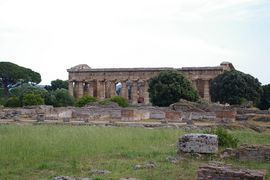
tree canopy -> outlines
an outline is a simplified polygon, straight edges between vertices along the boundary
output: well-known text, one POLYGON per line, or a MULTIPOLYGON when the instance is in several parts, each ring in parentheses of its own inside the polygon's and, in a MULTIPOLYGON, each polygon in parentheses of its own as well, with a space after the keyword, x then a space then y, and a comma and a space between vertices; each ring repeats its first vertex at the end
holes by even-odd
POLYGON ((7 96, 8 94, 8 86, 13 85, 20 82, 22 83, 29 82, 37 83, 37 84, 41 82, 41 78, 40 74, 32 70, 15 64, 10 62, 0 62, 0 79, 3 89, 4 87, 5 93, 7 96))
POLYGON ((46 86, 45 88, 49 91, 53 91, 59 89, 68 89, 68 81, 60 80, 61 79, 58 79, 51 81, 51 86, 46 86))
MULTIPOLYGON (((30 94, 41 95, 39 96, 44 97, 47 92, 47 91, 39 87, 31 85, 32 84, 26 83, 21 84, 20 86, 10 89, 10 95, 13 96, 18 97, 20 101, 20 105, 22 106, 24 105, 23 100, 25 95, 30 94)), ((32 97, 34 96, 29 96, 32 97)), ((36 95, 35 97, 37 97, 36 95)))
POLYGON ((188 80, 179 72, 174 70, 171 70, 167 71, 163 71, 161 72, 156 76, 150 79, 149 86, 149 90, 150 101, 151 101, 153 105, 162 106, 168 106, 173 103, 177 102, 181 99, 185 99, 191 101, 197 101, 199 97, 198 93, 197 92, 192 86, 189 80, 188 80))
POLYGON ((48 105, 53 105, 55 107, 63 107, 70 106, 74 105, 74 99, 70 94, 69 96, 68 90, 64 89, 57 89, 54 91, 49 91, 45 96, 45 104, 48 105))
POLYGON ((213 79, 210 86, 210 92, 212 101, 217 102, 233 104, 240 104, 244 101, 253 101, 254 104, 258 104, 260 100, 262 92, 261 84, 257 79, 250 75, 236 70, 232 70, 234 71, 227 71, 213 79))
POLYGON ((270 84, 262 86, 263 90, 263 94, 261 98, 261 101, 259 107, 261 109, 266 110, 270 108, 270 84))

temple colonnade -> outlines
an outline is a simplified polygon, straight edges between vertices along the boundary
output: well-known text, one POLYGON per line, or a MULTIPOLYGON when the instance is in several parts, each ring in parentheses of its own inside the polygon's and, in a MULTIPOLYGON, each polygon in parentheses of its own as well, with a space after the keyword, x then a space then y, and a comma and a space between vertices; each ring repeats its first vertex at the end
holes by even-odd
POLYGON ((219 66, 207 67, 194 67, 172 68, 163 67, 159 68, 100 68, 93 69, 85 64, 81 64, 73 67, 67 70, 69 74, 69 93, 76 98, 79 98, 88 95, 96 97, 99 99, 103 99, 112 97, 118 95, 116 92, 116 84, 120 82, 122 85, 121 91, 119 95, 127 99, 130 103, 135 104, 140 103, 144 104, 148 104, 149 102, 148 84, 150 79, 155 76, 162 71, 169 70, 175 70, 181 72, 192 83, 194 87, 199 92, 200 97, 208 101, 212 100, 211 99, 210 94, 210 85, 212 80, 219 75, 227 71, 233 70, 234 68, 232 64, 228 62, 222 62, 219 66))
POLYGON ((96 97, 99 99, 103 99, 110 98, 114 96, 117 96, 116 89, 116 83, 121 82, 122 86, 121 90, 119 95, 127 99, 130 103, 134 104, 141 103, 148 104, 149 102, 148 84, 148 80, 127 80, 123 81, 115 80, 93 80, 89 81, 69 81, 69 94, 75 97, 75 98, 79 98, 84 96, 87 95, 91 96, 96 97))

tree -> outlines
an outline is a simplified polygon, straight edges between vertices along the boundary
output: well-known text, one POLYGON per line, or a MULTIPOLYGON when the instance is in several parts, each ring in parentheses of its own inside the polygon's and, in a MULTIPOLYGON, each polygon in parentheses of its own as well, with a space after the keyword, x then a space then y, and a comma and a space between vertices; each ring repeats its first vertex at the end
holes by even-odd
POLYGON ((17 65, 10 62, 0 62, 0 80, 4 89, 6 97, 9 93, 8 90, 8 86, 15 85, 13 84, 27 82, 40 83, 41 81, 41 77, 39 73, 35 72, 30 69, 23 67, 17 65))
POLYGON ((149 90, 150 101, 151 101, 153 105, 162 106, 168 106, 173 103, 177 102, 181 99, 185 99, 191 101, 197 101, 199 97, 198 93, 197 92, 192 86, 189 80, 188 80, 179 72, 174 70, 171 70, 167 71, 163 71, 161 72, 156 76, 150 79, 148 92, 149 90))
POLYGON ((57 89, 54 91, 50 91, 46 94, 45 99, 45 104, 48 105, 53 105, 55 107, 63 107, 70 106, 74 105, 74 99, 68 92, 68 90, 64 89, 57 89))
POLYGON ((218 101, 222 103, 236 104, 240 104, 244 101, 253 101, 254 105, 259 103, 262 92, 261 84, 258 80, 252 76, 236 70, 232 70, 234 71, 228 71, 220 75, 213 79, 210 86, 210 92, 212 101, 216 102, 218 101))
POLYGON ((15 96, 19 98, 21 106, 23 106, 23 99, 26 94, 30 94, 30 93, 34 94, 39 95, 43 98, 47 92, 47 91, 41 88, 28 83, 24 83, 19 86, 11 89, 10 90, 10 94, 13 96, 15 96))
POLYGON ((65 81, 58 79, 51 81, 51 86, 46 86, 45 88, 50 91, 58 89, 68 89, 68 81, 65 81))
POLYGON ((266 110, 270 108, 270 84, 262 86, 263 90, 263 95, 262 93, 261 101, 259 107, 261 109, 266 110))

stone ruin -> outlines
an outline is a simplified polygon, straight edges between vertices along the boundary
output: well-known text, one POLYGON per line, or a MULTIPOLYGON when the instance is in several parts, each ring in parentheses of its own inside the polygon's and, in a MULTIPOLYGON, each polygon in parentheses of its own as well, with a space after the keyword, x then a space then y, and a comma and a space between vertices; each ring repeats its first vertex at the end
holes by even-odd
POLYGON ((186 134, 179 138, 178 147, 178 153, 199 153, 210 154, 217 153, 218 151, 218 139, 217 135, 203 134, 186 134))
MULTIPOLYGON (((241 169, 232 167, 228 165, 224 165, 219 163, 213 163, 215 164, 210 164, 199 167, 197 178, 199 180, 237 180, 235 179, 242 180, 265 180, 267 172, 266 170, 257 170, 241 169)), ((179 138, 177 146, 177 151, 180 156, 187 154, 213 154, 218 153, 218 138, 216 135, 204 134, 186 134, 179 138)), ((225 149, 220 155, 220 159, 229 158, 234 158, 243 161, 269 162, 270 162, 270 145, 243 145, 236 149, 225 149)))
POLYGON ((205 165, 200 167, 198 171, 197 180, 265 180, 266 178, 266 171, 262 170, 257 170, 241 169, 230 167, 232 166, 224 165, 211 164, 209 165, 205 165))
POLYGON ((197 90, 200 96, 204 99, 210 101, 210 94, 209 89, 210 81, 219 75, 227 71, 234 70, 234 66, 229 62, 222 62, 219 66, 207 67, 194 67, 172 68, 160 67, 162 68, 96 68, 92 68, 85 64, 80 64, 71 68, 67 70, 69 74, 69 93, 76 98, 84 97, 82 96, 87 95, 96 97, 100 99, 110 98, 114 96, 119 95, 127 99, 130 103, 135 104, 149 104, 149 95, 148 91, 149 85, 149 80, 153 77, 158 74, 162 71, 169 70, 175 70, 180 72, 184 74, 190 81, 197 90), (116 92, 116 85, 120 83, 121 85, 121 91, 116 92))
POLYGON ((173 104, 169 107, 138 106, 134 106, 126 108, 120 108, 117 104, 101 105, 94 103, 82 108, 72 107, 63 107, 57 108, 50 106, 33 106, 21 108, 0 108, 0 121, 4 122, 6 120, 21 121, 36 120, 39 122, 46 122, 53 121, 58 123, 69 122, 87 123, 95 121, 126 122, 150 121, 153 122, 174 125, 172 124, 182 125, 180 124, 194 125, 194 123, 206 122, 211 124, 224 125, 228 124, 231 125, 236 121, 245 127, 261 132, 265 131, 267 127, 261 127, 249 123, 248 120, 260 121, 268 123, 270 118, 270 112, 251 109, 243 109, 238 107, 221 105, 220 104, 198 103, 189 102, 181 100, 180 102, 173 104))
POLYGON ((221 105, 217 105, 214 107, 208 107, 208 109, 198 105, 196 102, 196 108, 192 103, 188 102, 180 102, 176 103, 169 107, 138 106, 136 106, 125 108, 120 108, 117 104, 105 106, 94 104, 82 108, 72 107, 65 107, 55 108, 51 106, 33 106, 21 108, 0 108, 0 119, 27 120, 27 119, 40 121, 53 120, 61 122, 74 121, 88 122, 91 121, 115 121, 138 121, 151 119, 152 120, 176 123, 193 121, 197 121, 206 120, 214 122, 234 122, 237 114, 235 109, 228 108, 221 105))
POLYGON ((251 145, 243 144, 245 145, 241 145, 239 148, 235 149, 231 149, 229 148, 224 150, 220 155, 221 158, 233 158, 237 159, 241 161, 249 161, 266 162, 270 162, 270 145, 251 145))

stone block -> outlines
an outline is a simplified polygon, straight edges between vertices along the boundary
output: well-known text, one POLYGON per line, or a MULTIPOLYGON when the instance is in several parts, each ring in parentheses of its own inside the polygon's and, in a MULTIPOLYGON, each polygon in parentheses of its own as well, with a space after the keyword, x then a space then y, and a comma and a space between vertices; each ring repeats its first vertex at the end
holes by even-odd
POLYGON ((165 118, 168 120, 172 120, 181 121, 181 112, 171 111, 166 111, 165 114, 165 118))
POLYGON ((119 109, 115 110, 111 110, 110 113, 110 118, 113 119, 121 119, 121 110, 117 110, 119 109))
POLYGON ((90 118, 88 117, 92 114, 91 111, 90 111, 86 109, 82 109, 78 108, 73 111, 72 112, 71 117, 75 119, 85 119, 90 118))
POLYGON ((121 120, 128 121, 140 120, 140 116, 138 112, 138 110, 134 109, 125 109, 125 108, 121 110, 121 120))
POLYGON ((243 161, 249 160, 253 161, 270 162, 270 145, 241 145, 236 151, 236 158, 243 161))
POLYGON ((234 122, 236 118, 237 113, 236 110, 222 110, 220 111, 216 111, 215 114, 216 112, 216 117, 221 120, 227 122, 234 122))
POLYGON ((150 114, 150 119, 159 119, 157 120, 165 119, 165 112, 161 111, 152 111, 150 114))
POLYGON ((178 152, 180 153, 182 152, 187 153, 205 153, 210 154, 219 152, 218 151, 218 138, 216 135, 204 134, 186 134, 179 138, 178 147, 178 152))
POLYGON ((230 166, 210 165, 204 165, 206 166, 201 166, 198 171, 197 178, 197 180, 236 180, 234 179, 241 180, 265 180, 266 178, 266 171, 264 170, 256 170, 242 169, 234 168, 230 166))
POLYGON ((138 112, 140 115, 140 119, 143 120, 150 119, 150 112, 145 110, 138 110, 138 112))
POLYGON ((59 111, 58 117, 61 119, 68 118, 72 118, 72 110, 65 110, 60 112, 59 111))
POLYGON ((45 114, 43 113, 38 113, 36 118, 38 122, 43 122, 45 119, 45 114))

